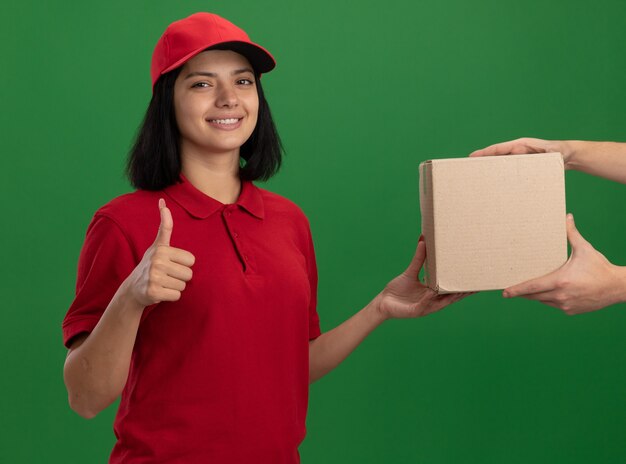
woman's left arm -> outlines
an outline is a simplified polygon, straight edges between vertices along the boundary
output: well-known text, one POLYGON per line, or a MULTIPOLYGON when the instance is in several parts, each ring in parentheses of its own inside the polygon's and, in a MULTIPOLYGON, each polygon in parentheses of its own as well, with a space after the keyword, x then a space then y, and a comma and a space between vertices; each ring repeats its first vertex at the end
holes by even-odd
POLYGON ((458 293, 439 295, 419 281, 419 273, 423 265, 426 255, 424 242, 420 239, 415 255, 408 268, 401 274, 387 284, 384 290, 380 293, 367 305, 348 320, 310 342, 309 357, 310 364, 309 371, 309 382, 313 383, 337 367, 372 331, 386 320, 393 318, 413 318, 425 316, 461 299, 471 293, 458 293))

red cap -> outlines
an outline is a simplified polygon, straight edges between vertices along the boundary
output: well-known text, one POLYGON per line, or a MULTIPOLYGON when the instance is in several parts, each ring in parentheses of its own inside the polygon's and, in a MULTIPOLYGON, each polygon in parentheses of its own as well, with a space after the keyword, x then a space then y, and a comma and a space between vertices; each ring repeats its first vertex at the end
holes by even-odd
POLYGON ((200 12, 170 24, 160 38, 154 49, 151 66, 152 89, 160 76, 182 65, 194 56, 207 49, 216 45, 239 53, 248 59, 257 73, 267 73, 275 67, 275 60, 267 50, 251 41, 245 31, 219 16, 211 13, 200 12))

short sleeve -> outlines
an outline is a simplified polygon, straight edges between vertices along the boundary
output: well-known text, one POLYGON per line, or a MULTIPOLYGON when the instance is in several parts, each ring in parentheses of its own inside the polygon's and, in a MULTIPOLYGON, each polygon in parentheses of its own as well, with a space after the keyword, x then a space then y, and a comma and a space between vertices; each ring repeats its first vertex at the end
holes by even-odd
POLYGON ((115 221, 107 216, 96 214, 87 229, 86 238, 80 253, 77 272, 76 295, 62 323, 63 341, 65 346, 69 347, 76 336, 82 333, 88 333, 93 330, 114 295, 121 284, 137 265, 138 259, 124 233, 115 221))
POLYGON ((318 276, 315 253, 311 232, 307 220, 307 254, 306 258, 307 264, 307 270, 311 291, 311 295, 309 309, 309 340, 313 340, 321 335, 321 331, 319 317, 317 311, 317 298, 318 276))

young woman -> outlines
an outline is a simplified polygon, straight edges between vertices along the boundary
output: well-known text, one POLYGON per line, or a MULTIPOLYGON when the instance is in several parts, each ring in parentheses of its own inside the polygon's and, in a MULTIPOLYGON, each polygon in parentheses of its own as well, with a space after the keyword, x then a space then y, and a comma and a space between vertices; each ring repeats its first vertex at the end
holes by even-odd
POLYGON ((217 15, 200 12, 170 25, 156 45, 152 61, 153 96, 129 159, 128 170, 135 192, 118 197, 98 210, 89 226, 79 262, 76 296, 63 322, 64 342, 69 351, 63 372, 71 407, 83 417, 93 417, 122 395, 114 426, 117 440, 109 462, 120 463, 298 463, 298 446, 304 438, 309 384, 332 370, 377 326, 389 318, 424 316, 462 298, 463 294, 439 296, 422 285, 417 277, 425 257, 425 246, 420 242, 408 270, 390 282, 370 304, 336 328, 321 335, 316 307, 317 271, 308 220, 295 204, 252 183, 270 178, 280 167, 281 147, 259 79, 274 67, 274 59, 265 49, 251 42, 245 32, 217 15))

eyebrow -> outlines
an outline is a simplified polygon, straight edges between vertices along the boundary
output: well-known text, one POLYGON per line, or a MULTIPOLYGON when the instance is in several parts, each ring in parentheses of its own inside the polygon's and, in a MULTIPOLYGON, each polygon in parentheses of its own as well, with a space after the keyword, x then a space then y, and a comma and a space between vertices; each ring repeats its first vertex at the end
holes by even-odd
MULTIPOLYGON (((199 71, 197 72, 192 72, 188 74, 185 78, 185 80, 195 76, 201 76, 212 77, 214 78, 219 76, 217 75, 219 74, 210 72, 199 71)), ((248 72, 254 74, 254 71, 250 68, 242 68, 232 71, 231 74, 232 76, 248 72)))

